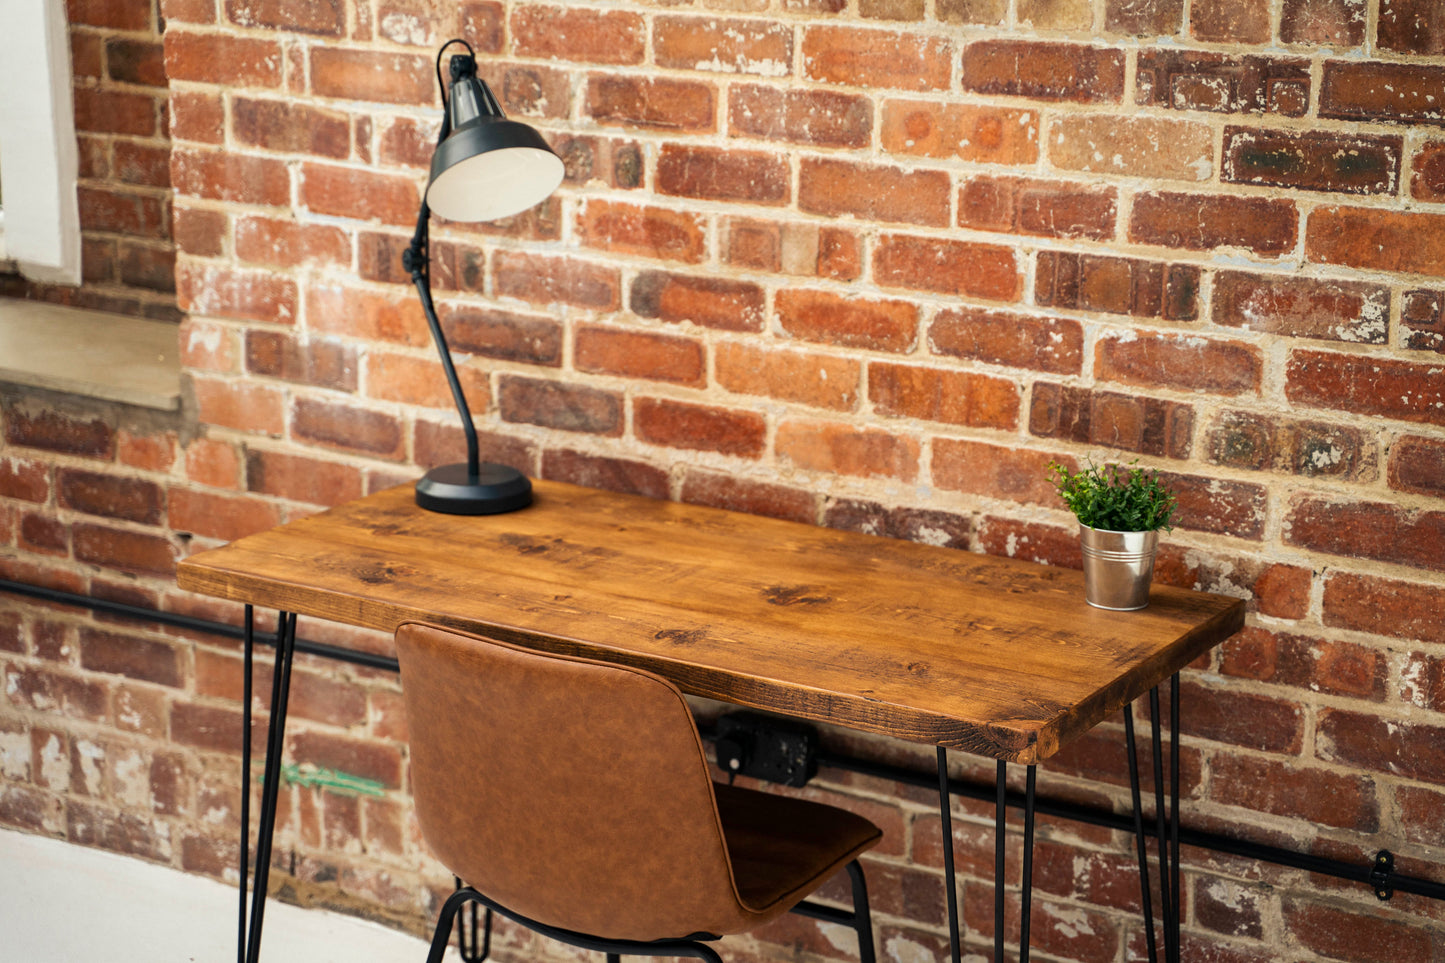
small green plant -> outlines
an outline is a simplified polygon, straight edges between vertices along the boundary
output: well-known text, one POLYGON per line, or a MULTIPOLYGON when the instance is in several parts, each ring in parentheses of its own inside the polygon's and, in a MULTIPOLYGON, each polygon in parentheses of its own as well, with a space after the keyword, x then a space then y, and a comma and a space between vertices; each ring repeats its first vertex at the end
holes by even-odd
POLYGON ((1176 497, 1154 472, 1148 472, 1131 462, 1128 467, 1116 464, 1094 465, 1091 460, 1083 470, 1075 472, 1056 462, 1049 463, 1052 480, 1060 496, 1081 523, 1092 528, 1114 531, 1134 531, 1171 530, 1171 522, 1176 506, 1176 497))

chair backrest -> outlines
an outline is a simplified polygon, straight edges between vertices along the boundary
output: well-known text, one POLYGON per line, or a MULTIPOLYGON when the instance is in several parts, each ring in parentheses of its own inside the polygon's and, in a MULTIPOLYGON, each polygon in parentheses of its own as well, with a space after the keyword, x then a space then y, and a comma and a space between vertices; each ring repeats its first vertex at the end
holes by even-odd
POLYGON ((400 626, 396 638, 410 736, 411 780, 420 827, 431 849, 457 876, 509 909, 542 923, 605 938, 647 940, 734 931, 748 914, 740 907, 703 749, 690 712, 677 687, 652 673, 621 666, 549 654, 420 623, 400 626))

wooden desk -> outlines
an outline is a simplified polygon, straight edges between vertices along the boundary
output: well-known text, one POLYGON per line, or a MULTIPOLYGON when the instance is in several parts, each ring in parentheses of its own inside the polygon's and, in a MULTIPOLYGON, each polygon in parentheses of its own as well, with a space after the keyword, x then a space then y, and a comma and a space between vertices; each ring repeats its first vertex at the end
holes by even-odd
POLYGON ((186 590, 389 632, 404 620, 431 621, 536 647, 644 667, 671 680, 686 692, 745 706, 1032 765, 1156 686, 1243 626, 1242 600, 1155 585, 1147 610, 1112 613, 1085 605, 1081 572, 539 480, 533 507, 506 515, 467 517, 432 514, 415 507, 411 486, 398 487, 192 557, 180 565, 177 582, 186 590))

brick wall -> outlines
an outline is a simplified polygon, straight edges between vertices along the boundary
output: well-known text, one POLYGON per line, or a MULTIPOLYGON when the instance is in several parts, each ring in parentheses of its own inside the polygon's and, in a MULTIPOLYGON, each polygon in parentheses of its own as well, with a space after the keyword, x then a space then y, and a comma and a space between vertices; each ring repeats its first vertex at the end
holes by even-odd
MULTIPOLYGON (((434 226, 434 283, 489 456, 537 475, 1065 565, 1079 564, 1073 528, 1043 479, 1049 459, 1138 458, 1176 483, 1183 511, 1155 577, 1250 599, 1249 628, 1185 675, 1185 824, 1361 863, 1388 847, 1405 873, 1445 880, 1445 320, 1445 20, 1429 0, 741 0, 713 4, 163 0, 166 81, 117 75, 113 45, 150 34, 144 2, 72 2, 77 48, 106 50, 106 70, 77 71, 78 97, 169 87, 171 196, 162 177, 119 191, 172 210, 190 409, 176 420, 15 390, 5 396, 0 475, 0 575, 231 619, 236 611, 176 593, 169 576, 182 555, 412 477, 462 450, 417 303, 399 266, 439 116, 431 65, 441 41, 465 34, 508 110, 545 131, 569 166, 554 199, 500 225, 434 226)), ((238 661, 232 644, 0 597, 2 822, 221 876, 234 859, 238 661)), ((427 858, 409 818, 404 735, 393 679, 302 660, 291 757, 377 780, 380 799, 288 788, 277 866, 315 897, 420 928, 447 880, 427 858)), ((1213 853, 1184 851, 1189 958, 1225 961, 1423 961, 1445 957, 1445 906, 1213 853)), ((1040 828, 1034 932, 1040 957, 1093 962, 1137 958, 1143 945, 1129 839, 1047 819, 1040 828)), ((938 831, 925 793, 832 772, 815 792, 865 809, 889 834, 869 866, 887 959, 933 959, 944 941, 938 831)), ((1045 791, 1102 805, 1127 798, 1119 724, 1109 723, 1044 767, 1045 791)), ((991 812, 962 802, 957 835, 968 946, 983 959, 991 939, 991 812)), ((756 960, 847 957, 824 927, 788 918, 736 951, 756 960)), ((153 128, 82 135, 119 175, 122 144, 164 145, 153 128)), ((385 640, 311 622, 306 636, 374 647, 385 640)), ((865 755, 927 757, 837 732, 829 738, 865 755)), ((111 291, 128 242, 113 231, 117 270, 84 290, 111 291)), ((112 201, 83 194, 92 231, 112 201)), ((509 931, 514 958, 547 953, 509 931)))

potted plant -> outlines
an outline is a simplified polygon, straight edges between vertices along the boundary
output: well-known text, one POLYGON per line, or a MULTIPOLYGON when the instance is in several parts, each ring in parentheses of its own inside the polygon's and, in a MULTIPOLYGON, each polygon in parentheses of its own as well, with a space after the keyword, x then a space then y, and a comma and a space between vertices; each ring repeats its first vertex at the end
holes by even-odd
POLYGON ((1173 492, 1153 473, 1137 467, 1136 463, 1095 465, 1091 460, 1077 473, 1054 461, 1048 465, 1057 491, 1079 522, 1087 603, 1094 606, 1114 610, 1137 610, 1147 606, 1159 530, 1170 530, 1177 502, 1173 492))

